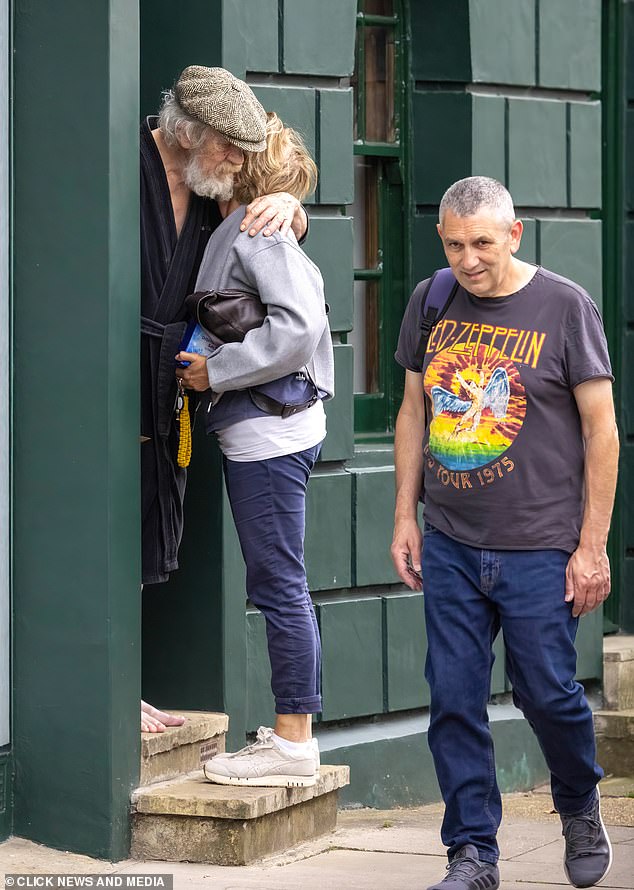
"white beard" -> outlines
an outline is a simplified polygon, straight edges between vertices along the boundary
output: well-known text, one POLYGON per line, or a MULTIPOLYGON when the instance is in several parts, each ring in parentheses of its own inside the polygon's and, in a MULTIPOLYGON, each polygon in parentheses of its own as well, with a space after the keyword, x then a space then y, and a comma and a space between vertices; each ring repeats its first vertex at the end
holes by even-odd
POLYGON ((192 154, 183 171, 183 177, 186 184, 191 191, 202 197, 212 198, 218 201, 228 201, 232 198, 234 188, 233 173, 217 174, 206 172, 202 170, 197 154, 192 154))

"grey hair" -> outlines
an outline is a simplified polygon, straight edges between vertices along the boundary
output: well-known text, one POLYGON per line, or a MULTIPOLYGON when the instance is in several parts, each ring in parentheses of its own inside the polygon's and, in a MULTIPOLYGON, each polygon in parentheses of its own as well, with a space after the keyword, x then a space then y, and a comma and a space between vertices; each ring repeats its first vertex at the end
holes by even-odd
POLYGON ((500 217, 501 221, 510 227, 515 219, 515 213, 512 198, 508 190, 497 180, 482 176, 473 176, 459 180, 449 187, 443 196, 439 208, 439 219, 441 226, 447 210, 462 218, 475 215, 482 209, 492 210, 500 217))
POLYGON ((158 117, 159 126, 166 142, 169 146, 180 145, 179 136, 185 137, 193 149, 201 148, 210 135, 216 132, 213 128, 188 114, 182 109, 175 96, 174 91, 170 89, 163 92, 163 100, 158 117))

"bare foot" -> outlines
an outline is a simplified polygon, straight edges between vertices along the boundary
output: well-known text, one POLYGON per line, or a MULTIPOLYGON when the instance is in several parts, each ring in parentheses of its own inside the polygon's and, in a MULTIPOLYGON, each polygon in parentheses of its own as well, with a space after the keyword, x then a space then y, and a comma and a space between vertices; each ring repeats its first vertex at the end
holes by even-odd
POLYGON ((154 733, 159 732, 163 732, 167 726, 182 726, 185 722, 186 718, 181 716, 172 715, 157 709, 145 702, 141 700, 141 731, 154 733))

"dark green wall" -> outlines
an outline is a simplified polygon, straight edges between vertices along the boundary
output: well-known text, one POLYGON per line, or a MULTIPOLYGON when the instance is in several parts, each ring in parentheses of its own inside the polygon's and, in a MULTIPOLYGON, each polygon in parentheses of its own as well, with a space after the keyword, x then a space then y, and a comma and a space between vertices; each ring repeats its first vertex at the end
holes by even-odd
MULTIPOLYGON (((582 282, 602 305, 601 245, 601 109, 597 94, 601 87, 601 6, 598 0, 508 4, 505 0, 482 0, 445 5, 423 0, 408 5, 411 10, 411 60, 413 83, 412 175, 414 200, 413 277, 416 281, 446 262, 435 228, 439 198, 454 179, 478 173, 497 177, 509 186, 519 207, 528 209, 522 256, 582 282), (559 64, 560 43, 568 47, 582 46, 581 61, 573 52, 569 66, 559 64)), ((353 454, 333 448, 332 463, 320 467, 311 480, 308 498, 306 555, 310 588, 314 595, 322 638, 324 709, 321 719, 327 722, 423 707, 429 702, 423 672, 425 641, 421 595, 403 593, 390 562, 394 481, 391 447, 368 447, 353 454)), ((269 672, 262 617, 255 612, 247 614, 247 726, 250 730, 271 719, 273 700, 268 685, 269 672)), ((259 94, 306 133, 312 144, 319 145, 312 88, 276 83, 259 94)), ((601 677, 601 615, 595 614, 582 621, 578 641, 580 679, 601 677)), ((499 641, 491 693, 508 691, 502 646, 499 641)), ((314 255, 328 272, 335 261, 342 283, 347 275, 340 256, 331 249, 314 255)), ((326 449, 342 428, 330 420, 326 449)), ((344 324, 335 322, 334 331, 347 331, 355 322, 351 314, 344 324)), ((315 222, 332 231, 335 221, 320 216, 315 222)), ((334 289, 334 314, 339 319, 339 290, 334 289)), ((339 132, 340 157, 347 150, 339 132)), ((312 234, 306 249, 314 250, 312 234)), ((273 60, 274 71, 285 70, 273 60)))
POLYGON ((621 349, 620 421, 622 440, 620 490, 621 537, 619 541, 618 555, 623 561, 620 589, 620 607, 617 614, 611 614, 612 619, 630 633, 634 631, 634 516, 632 508, 634 493, 634 391, 630 383, 634 377, 634 2, 627 0, 613 14, 612 64, 618 67, 618 78, 615 83, 613 122, 622 135, 616 152, 612 153, 612 163, 616 169, 611 183, 613 188, 612 198, 616 220, 612 233, 618 245, 614 260, 614 282, 620 297, 615 327, 621 349))
POLYGON ((222 33, 221 18, 221 0, 182 0, 177 5, 171 0, 139 0, 140 14, 140 57, 141 61, 140 104, 141 116, 154 114, 158 111, 162 91, 171 87, 182 69, 192 64, 211 66, 220 65, 222 33))
POLYGON ((139 703, 138 292, 138 17, 135 5, 123 0, 53 3, 46 0, 16 0, 14 7, 14 313, 13 516, 15 833, 53 846, 113 858, 127 854, 129 794, 139 771, 139 703))
POLYGON ((584 285, 600 305, 602 301, 601 148, 601 52, 602 20, 600 0, 518 0, 513 5, 503 0, 457 0, 451 6, 451 15, 430 0, 412 3, 412 32, 414 91, 414 194, 417 236, 414 254, 414 278, 422 278, 433 264, 445 262, 435 230, 437 206, 445 189, 455 180, 470 175, 485 175, 500 179, 510 190, 520 215, 530 220, 520 256, 529 261, 538 262, 584 285), (439 47, 453 46, 457 20, 462 23, 455 52, 441 54, 439 47), (469 44, 464 46, 464 33, 470 34, 469 44))
MULTIPOLYGON (((306 250, 322 269, 330 308, 330 324, 336 341, 352 327, 352 221, 341 209, 353 199, 352 152, 352 90, 338 81, 353 71, 356 10, 356 0, 329 0, 318 7, 309 1, 251 3, 243 0, 226 0, 217 6, 213 40, 203 58, 197 50, 201 41, 194 29, 179 31, 178 51, 167 53, 158 61, 153 55, 156 33, 169 17, 170 2, 159 3, 160 16, 154 14, 156 4, 142 4, 142 97, 172 82, 176 74, 167 67, 179 69, 193 61, 211 65, 221 64, 248 80, 267 110, 275 110, 289 124, 301 131, 319 166, 320 180, 311 211, 311 231, 306 250), (222 34, 221 54, 216 55, 216 35, 222 34), (284 79, 293 74, 292 84, 284 79)), ((179 570, 167 584, 145 588, 143 599, 143 695, 165 706, 219 709, 230 713, 230 744, 242 744, 245 730, 254 726, 248 715, 258 709, 264 723, 274 718, 268 707, 268 666, 260 677, 258 655, 245 621, 244 568, 223 487, 217 447, 198 429, 196 433, 185 508, 186 525, 179 570), (264 690, 259 705, 255 689, 264 690)), ((352 478, 343 470, 343 461, 353 455, 352 366, 351 346, 336 343, 337 397, 327 406, 329 433, 322 455, 322 467, 311 484, 311 528, 307 545, 313 589, 352 585, 352 478), (335 503, 343 531, 329 519, 335 503)), ((200 2, 185 3, 184 16, 188 20, 198 17, 200 2)))

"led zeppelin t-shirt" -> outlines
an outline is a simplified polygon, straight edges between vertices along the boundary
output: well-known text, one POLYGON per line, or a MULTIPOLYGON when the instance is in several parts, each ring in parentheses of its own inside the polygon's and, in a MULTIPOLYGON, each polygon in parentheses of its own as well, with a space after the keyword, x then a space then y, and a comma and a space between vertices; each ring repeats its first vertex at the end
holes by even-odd
MULTIPOLYGON (((578 543, 583 510, 584 449, 579 415, 572 389, 585 381, 600 377, 613 379, 602 322, 594 302, 580 286, 540 267, 527 285, 513 294, 498 298, 478 298, 460 287, 447 313, 431 332, 424 363, 423 377, 428 423, 423 442, 425 519, 455 540, 474 546, 495 549, 562 549, 572 553, 578 543)), ((416 371, 414 359, 420 335, 421 303, 410 299, 402 324, 395 359, 408 370, 416 371)))

